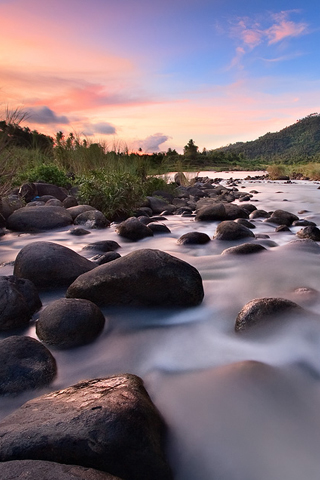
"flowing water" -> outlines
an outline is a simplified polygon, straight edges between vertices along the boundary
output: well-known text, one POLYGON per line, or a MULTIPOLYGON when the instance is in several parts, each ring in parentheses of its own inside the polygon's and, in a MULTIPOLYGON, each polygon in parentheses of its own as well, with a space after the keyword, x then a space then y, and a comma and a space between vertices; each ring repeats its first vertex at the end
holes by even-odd
MULTIPOLYGON (((320 381, 320 248, 290 244, 300 227, 292 227, 290 232, 275 233, 275 225, 256 218, 254 233, 269 235, 269 239, 255 240, 266 247, 266 251, 249 256, 220 255, 222 251, 237 243, 213 240, 205 246, 179 246, 176 241, 182 234, 192 231, 206 232, 212 239, 218 222, 196 222, 190 217, 168 216, 165 223, 172 233, 159 235, 134 243, 122 239, 114 232, 114 226, 105 230, 92 230, 90 235, 79 237, 71 235, 67 229, 39 234, 23 234, 9 233, 1 238, 0 275, 11 275, 14 268, 10 264, 23 246, 30 242, 42 240, 60 243, 90 258, 90 251, 81 251, 85 244, 104 239, 116 240, 121 246, 121 256, 142 247, 160 249, 186 261, 198 269, 203 279, 205 296, 201 306, 188 309, 103 309, 107 321, 104 332, 93 344, 68 351, 52 351, 58 365, 58 376, 51 386, 40 393, 65 387, 83 379, 128 372, 141 376, 152 398, 169 426, 168 455, 177 480, 319 480, 320 476, 320 381), (237 314, 246 303, 254 298, 275 296, 293 300, 305 309, 303 317, 256 336, 239 336, 233 331, 237 314), (249 360, 263 362, 268 366, 265 371, 259 363, 249 366, 234 363, 249 360)), ((292 183, 242 180, 238 187, 244 191, 258 190, 251 200, 257 208, 267 210, 283 209, 320 224, 320 195, 319 184, 311 182, 292 183)), ((0 399, 1 417, 40 392, 28 393, 13 399, 0 399)), ((44 308, 50 301, 65 295, 65 290, 40 293, 44 308)), ((26 333, 37 338, 32 325, 26 333)), ((246 177, 234 172, 233 178, 246 177)))

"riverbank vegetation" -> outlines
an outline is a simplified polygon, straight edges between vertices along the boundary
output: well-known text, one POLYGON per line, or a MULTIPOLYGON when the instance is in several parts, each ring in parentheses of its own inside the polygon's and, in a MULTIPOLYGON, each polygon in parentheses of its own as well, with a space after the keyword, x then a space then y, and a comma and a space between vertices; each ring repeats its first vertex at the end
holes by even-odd
POLYGON ((309 178, 313 180, 320 180, 320 114, 312 114, 275 134, 269 133, 252 142, 238 143, 212 150, 204 149, 200 151, 192 138, 185 146, 182 154, 170 148, 165 152, 145 154, 141 151, 130 152, 126 145, 119 141, 112 144, 96 143, 73 133, 66 135, 59 131, 54 138, 22 125, 26 120, 25 114, 17 110, 11 113, 7 111, 4 119, 0 121, 0 197, 25 182, 43 181, 65 187, 77 186, 79 196, 83 201, 98 207, 108 214, 125 211, 139 203, 144 196, 152 194, 154 190, 173 189, 171 184, 155 176, 172 171, 193 171, 210 170, 214 171, 233 170, 267 170, 272 179, 287 177, 292 178, 309 178))

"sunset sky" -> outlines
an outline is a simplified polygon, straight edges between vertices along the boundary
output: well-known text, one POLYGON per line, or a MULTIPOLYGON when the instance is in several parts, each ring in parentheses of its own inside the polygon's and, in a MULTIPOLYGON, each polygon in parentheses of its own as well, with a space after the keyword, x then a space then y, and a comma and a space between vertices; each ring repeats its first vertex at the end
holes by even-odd
POLYGON ((170 147, 181 151, 191 137, 201 150, 215 148, 238 141, 253 140, 266 133, 280 130, 309 114, 320 111, 320 4, 312 0, 243 1, 233 0, 0 0, 0 109, 22 107, 30 115, 25 125, 51 135, 60 130, 87 136, 95 141, 105 140, 110 146, 124 142, 131 149, 141 148, 146 152, 166 151, 170 147))

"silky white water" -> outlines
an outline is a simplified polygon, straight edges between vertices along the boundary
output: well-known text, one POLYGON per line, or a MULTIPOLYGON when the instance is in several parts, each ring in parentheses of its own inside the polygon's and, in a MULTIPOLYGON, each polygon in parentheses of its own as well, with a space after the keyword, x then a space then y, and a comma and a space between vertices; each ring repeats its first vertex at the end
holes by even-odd
MULTIPOLYGON (((107 321, 104 332, 93 344, 68 351, 51 350, 58 364, 58 376, 52 385, 39 393, 62 388, 84 379, 125 372, 137 374, 143 378, 148 391, 169 426, 168 455, 177 480, 320 480, 319 442, 320 438, 320 250, 306 246, 288 244, 301 227, 291 227, 289 232, 276 233, 274 224, 256 218, 254 234, 267 234, 270 238, 254 240, 266 247, 266 251, 251 256, 220 255, 223 250, 240 242, 226 242, 214 240, 203 246, 177 246, 177 239, 183 234, 195 230, 206 233, 212 238, 218 222, 196 222, 189 217, 168 216, 165 223, 172 233, 157 235, 135 243, 127 241, 116 234, 113 226, 104 230, 91 230, 90 236, 78 237, 71 235, 67 229, 36 234, 8 233, 0 239, 0 275, 13 274, 12 262, 22 247, 31 242, 42 240, 60 243, 89 258, 95 254, 82 248, 87 244, 99 240, 116 240, 121 246, 119 252, 122 256, 136 249, 151 248, 163 250, 195 266, 202 276, 205 293, 204 301, 199 307, 188 309, 135 309, 123 308, 103 309, 107 321), (237 335, 233 330, 237 314, 248 301, 260 297, 282 297, 295 301, 306 310, 301 318, 254 337, 237 335), (262 362, 274 368, 267 374, 254 374, 249 379, 232 364, 248 360, 262 362)), ((283 209, 320 224, 320 192, 318 183, 308 182, 292 183, 242 180, 238 187, 244 191, 258 190, 251 201, 257 208, 267 210, 283 209)), ((18 397, 0 399, 1 418, 40 392, 29 392, 18 397)), ((44 308, 52 300, 64 296, 65 290, 40 293, 44 308)), ((32 325, 25 333, 37 338, 32 325)), ((233 172, 233 179, 241 176, 233 172)))

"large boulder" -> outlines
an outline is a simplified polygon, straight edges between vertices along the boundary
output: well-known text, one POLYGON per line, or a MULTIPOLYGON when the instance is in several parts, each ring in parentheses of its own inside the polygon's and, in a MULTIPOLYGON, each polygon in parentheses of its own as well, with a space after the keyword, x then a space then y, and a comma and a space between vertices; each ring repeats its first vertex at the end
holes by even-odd
POLYGON ((64 464, 79 465, 104 471, 127 480, 172 480, 172 475, 164 457, 164 438, 166 431, 163 421, 144 387, 141 378, 128 374, 124 374, 106 378, 83 381, 71 387, 39 397, 28 402, 0 422, 0 461, 22 460, 27 459, 52 461, 64 464))
POLYGON ((56 185, 42 182, 34 182, 37 191, 37 195, 40 197, 46 195, 50 195, 56 198, 61 201, 63 201, 68 195, 68 191, 63 188, 56 185))
POLYGON ((66 465, 53 462, 37 460, 15 460, 17 461, 0 462, 0 480, 81 480, 121 480, 120 478, 97 470, 76 465, 66 465))
POLYGON ((73 223, 72 217, 65 208, 57 206, 48 206, 44 207, 40 206, 36 206, 31 208, 25 207, 18 209, 11 214, 7 220, 7 228, 10 230, 22 232, 38 232, 65 227, 73 223))
POLYGON ((64 349, 76 347, 90 343, 96 339, 101 333, 105 324, 105 317, 99 308, 93 303, 87 300, 81 299, 72 299, 62 298, 50 303, 45 309, 40 312, 40 316, 36 323, 36 332, 40 340, 46 344, 60 349, 64 349))
POLYGON ((201 276, 195 268, 187 263, 162 251, 149 249, 138 250, 104 265, 99 266, 93 271, 79 276, 67 290, 67 297, 88 299, 99 305, 111 305, 118 306, 123 305, 138 306, 177 307, 188 307, 197 305, 201 303, 204 295, 201 276))
POLYGON ((132 241, 137 241, 150 236, 154 236, 152 230, 146 225, 141 222, 135 217, 130 217, 124 221, 119 224, 116 228, 116 232, 122 237, 126 238, 132 241))
POLYGON ((225 203, 211 203, 201 207, 197 209, 195 220, 198 221, 213 221, 234 220, 238 218, 248 218, 248 211, 238 205, 225 203))
POLYGON ((177 243, 180 245, 202 245, 207 243, 211 241, 210 237, 205 233, 196 231, 192 231, 182 235, 182 236, 178 238, 177 243))
POLYGON ((56 287, 69 285, 80 275, 96 267, 96 264, 83 257, 67 247, 51 242, 44 242, 40 241, 31 243, 21 249, 16 258, 14 266, 14 275, 20 278, 25 278, 31 280, 38 288, 56 287))
POLYGON ((306 226, 298 231, 296 234, 299 238, 304 239, 310 239, 314 241, 320 241, 320 230, 318 227, 314 226, 306 226))
POLYGON ((295 215, 290 212, 285 211, 278 209, 280 210, 275 210, 268 219, 267 222, 272 223, 274 223, 278 225, 282 225, 291 226, 293 222, 298 220, 299 218, 295 215))
POLYGON ((223 240, 227 241, 236 240, 244 238, 252 237, 254 238, 255 236, 252 231, 248 228, 231 220, 227 220, 220 223, 217 227, 214 237, 214 239, 219 240, 223 240))
POLYGON ((67 207, 67 210, 70 214, 73 219, 73 220, 79 215, 85 212, 90 211, 94 211, 95 209, 95 208, 89 205, 83 204, 74 206, 70 207, 67 207))
POLYGON ((40 388, 50 384, 56 376, 57 370, 55 359, 47 348, 36 339, 26 336, 12 336, 0 341, 0 395, 15 395, 27 390, 40 388))
POLYGON ((0 331, 8 330, 27 326, 33 314, 40 309, 42 304, 35 286, 30 280, 16 277, 14 276, 2 276, 0 279, 0 331))
POLYGON ((221 255, 245 255, 257 253, 268 250, 264 247, 265 246, 255 243, 245 243, 243 244, 228 248, 222 251, 221 255))
POLYGON ((110 222, 101 211, 97 210, 88 210, 78 215, 74 220, 74 224, 77 225, 82 225, 86 228, 97 229, 105 228, 109 226, 111 222, 110 222))

